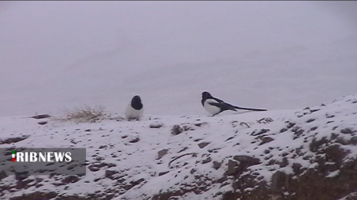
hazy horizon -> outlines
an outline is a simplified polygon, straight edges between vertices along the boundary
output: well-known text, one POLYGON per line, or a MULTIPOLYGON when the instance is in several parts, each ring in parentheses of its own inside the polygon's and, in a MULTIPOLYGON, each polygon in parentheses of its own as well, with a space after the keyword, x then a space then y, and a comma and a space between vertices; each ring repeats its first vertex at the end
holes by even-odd
POLYGON ((200 104, 201 92, 205 90, 220 98, 237 105, 273 109, 292 109, 304 106, 319 104, 357 91, 357 45, 356 2, 300 2, 296 1, 276 2, 255 1, 211 2, 125 2, 120 1, 92 2, 63 2, 0 2, 0 57, 0 116, 11 115, 30 115, 36 113, 55 113, 64 108, 79 107, 83 105, 103 105, 111 112, 122 112, 133 95, 140 94, 146 107, 145 114, 183 115, 188 114, 206 114, 200 104))

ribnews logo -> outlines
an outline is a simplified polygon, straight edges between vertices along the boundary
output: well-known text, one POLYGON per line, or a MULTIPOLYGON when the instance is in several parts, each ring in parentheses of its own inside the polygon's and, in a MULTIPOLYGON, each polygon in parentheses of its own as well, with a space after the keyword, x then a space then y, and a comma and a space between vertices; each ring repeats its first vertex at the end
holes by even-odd
POLYGON ((17 152, 14 150, 12 150, 12 162, 71 162, 72 160, 71 152, 17 152))
POLYGON ((48 175, 52 174, 65 175, 84 175, 86 172, 86 166, 85 162, 86 158, 86 148, 12 148, 6 149, 4 148, 0 148, 0 170, 8 174, 12 174, 21 173, 25 172, 30 175, 48 175))

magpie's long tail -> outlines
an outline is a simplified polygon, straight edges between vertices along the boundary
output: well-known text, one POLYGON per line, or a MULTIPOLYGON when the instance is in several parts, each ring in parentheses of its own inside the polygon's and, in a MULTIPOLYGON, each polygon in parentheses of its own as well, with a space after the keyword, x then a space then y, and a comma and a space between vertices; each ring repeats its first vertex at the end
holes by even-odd
POLYGON ((253 108, 247 108, 235 106, 233 107, 236 109, 248 110, 253 111, 267 111, 267 109, 263 109, 253 108))

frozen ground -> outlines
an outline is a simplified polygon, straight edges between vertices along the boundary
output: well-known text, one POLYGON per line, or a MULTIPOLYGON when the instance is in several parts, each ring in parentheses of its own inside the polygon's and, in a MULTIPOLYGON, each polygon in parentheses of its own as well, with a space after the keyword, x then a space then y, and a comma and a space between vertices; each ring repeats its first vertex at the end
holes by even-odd
MULTIPOLYGON (((17 147, 79 147, 87 149, 87 175, 80 177, 74 178, 72 182, 64 182, 63 177, 31 176, 27 178, 29 187, 20 189, 14 187, 20 183, 12 176, 4 177, 0 184, 0 188, 7 188, 1 192, 2 199, 35 192, 54 192, 59 195, 66 196, 74 195, 83 196, 93 194, 106 196, 110 199, 148 199, 160 193, 179 191, 184 191, 183 199, 220 199, 225 191, 231 191, 233 178, 229 176, 236 169, 232 167, 232 158, 243 162, 249 161, 250 165, 242 172, 241 176, 254 174, 258 181, 271 182, 273 174, 278 170, 287 174, 297 175, 295 170, 298 162, 300 171, 319 166, 316 159, 320 156, 318 152, 329 146, 319 142, 327 139, 331 144, 336 142, 349 153, 343 158, 343 162, 356 158, 357 152, 356 142, 357 112, 357 95, 349 95, 334 102, 303 109, 260 112, 250 112, 238 114, 230 114, 213 117, 187 115, 183 116, 153 116, 147 115, 140 121, 119 121, 107 119, 94 123, 61 122, 51 119, 38 120, 26 117, 0 117, 1 140, 29 136, 24 140, 14 143, 0 145, 1 148, 17 147), (187 191, 198 187, 202 188, 200 193, 187 191), (37 123, 42 121, 48 121, 44 126, 37 123), (220 180, 228 174, 227 180, 220 180)), ((325 172, 327 177, 338 176, 339 170, 325 172)), ((245 188, 246 192, 255 188, 245 188)), ((330 160, 330 165, 335 162, 330 160)))

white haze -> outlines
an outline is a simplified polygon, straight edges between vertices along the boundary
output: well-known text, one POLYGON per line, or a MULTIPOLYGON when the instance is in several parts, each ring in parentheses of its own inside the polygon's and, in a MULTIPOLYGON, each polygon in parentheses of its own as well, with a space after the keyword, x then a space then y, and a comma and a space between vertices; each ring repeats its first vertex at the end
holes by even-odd
POLYGON ((65 2, 0 2, 0 115, 28 115, 38 113, 56 113, 65 108, 79 107, 83 105, 104 105, 108 111, 122 113, 134 94, 138 94, 142 97, 146 114, 180 115, 191 114, 206 114, 200 103, 201 92, 205 90, 210 91, 213 95, 240 106, 274 109, 287 109, 319 104, 357 91, 357 43, 356 2, 261 2, 220 2, 216 1, 196 2, 127 2, 123 1, 89 2, 65 2))

